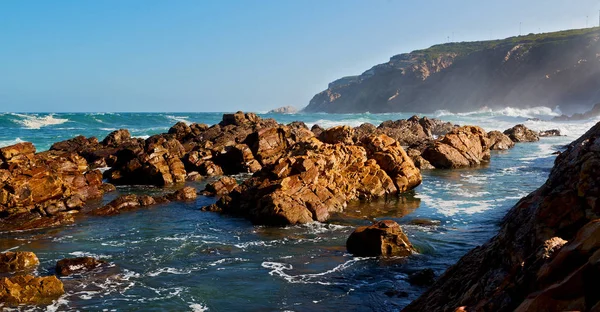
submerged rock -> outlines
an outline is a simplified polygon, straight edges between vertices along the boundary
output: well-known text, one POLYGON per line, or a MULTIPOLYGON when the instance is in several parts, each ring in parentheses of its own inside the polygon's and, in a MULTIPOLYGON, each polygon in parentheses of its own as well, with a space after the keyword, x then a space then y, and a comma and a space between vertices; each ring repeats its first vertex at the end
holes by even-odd
POLYGON ((3 302, 9 305, 30 304, 37 305, 48 304, 57 299, 64 294, 64 290, 62 282, 55 276, 41 277, 35 277, 31 275, 18 275, 16 276, 0 278, 0 302, 3 302))
POLYGON ((475 126, 462 126, 454 129, 441 138, 437 140, 423 151, 422 157, 431 163, 435 168, 458 168, 463 167, 476 166, 490 160, 490 147, 486 132, 482 128, 475 126))
POLYGON ((600 297, 593 290, 597 289, 600 278, 600 193, 600 122, 583 136, 569 145, 566 151, 557 156, 554 166, 546 183, 517 203, 507 214, 502 223, 498 234, 483 245, 472 250, 460 259, 458 263, 448 269, 426 293, 406 307, 404 311, 452 311, 461 306, 465 311, 559 311, 568 310, 591 311, 599 307, 600 297))
POLYGON ((427 286, 432 285, 435 281, 435 276, 436 278, 435 272, 431 269, 426 269, 410 274, 408 280, 410 284, 418 286, 427 286))
POLYGON ((23 271, 29 269, 39 266, 39 261, 37 257, 33 252, 28 252, 18 251, 16 252, 8 252, 0 253, 0 273, 13 272, 23 271))
POLYGON ((92 257, 78 257, 76 258, 69 258, 63 259, 58 261, 56 265, 56 271, 58 275, 63 276, 67 276, 75 274, 79 274, 87 272, 97 268, 106 263, 106 261, 96 259, 92 257))
POLYGON ((150 206, 171 201, 186 201, 196 199, 197 195, 196 189, 192 187, 184 187, 184 188, 163 196, 152 197, 148 195, 143 195, 129 194, 120 196, 106 205, 89 212, 90 215, 105 216, 120 214, 123 211, 133 210, 142 207, 150 206))
POLYGON ((538 133, 534 131, 529 129, 522 124, 520 124, 504 131, 504 134, 508 136, 512 141, 517 142, 532 142, 539 141, 539 137, 538 133))
POLYGON ((557 136, 561 136, 561 134, 560 130, 556 129, 553 129, 549 130, 544 130, 539 132, 539 137, 548 137, 557 136))
POLYGON ((400 227, 396 222, 389 220, 377 222, 370 226, 363 226, 356 229, 347 240, 346 245, 348 252, 356 256, 384 256, 388 257, 395 256, 409 256, 416 251, 400 227))

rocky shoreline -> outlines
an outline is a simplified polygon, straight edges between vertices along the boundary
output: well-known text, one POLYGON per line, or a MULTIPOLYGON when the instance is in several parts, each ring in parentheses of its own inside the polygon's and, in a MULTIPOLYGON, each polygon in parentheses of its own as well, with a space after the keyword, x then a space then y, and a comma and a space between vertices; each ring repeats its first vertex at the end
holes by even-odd
MULTIPOLYGON (((262 119, 253 113, 224 114, 222 121, 215 125, 177 123, 166 133, 155 135, 145 140, 132 137, 126 129, 114 131, 103 140, 80 136, 54 144, 49 151, 37 153, 34 146, 27 142, 0 148, 0 232, 31 230, 70 224, 85 216, 111 216, 125 211, 173 201, 194 200, 199 191, 206 195, 219 197, 216 203, 201 209, 243 216, 254 223, 278 226, 328 220, 330 213, 343 211, 350 201, 366 201, 398 195, 419 185, 422 180, 420 170, 483 166, 491 158, 490 150, 510 149, 515 143, 539 140, 540 135, 520 125, 503 132, 493 131, 488 133, 476 126, 459 126, 426 117, 384 122, 378 126, 367 124, 356 127, 341 126, 325 129, 315 126, 309 129, 301 121, 283 125, 272 119, 262 119), (115 185, 147 185, 181 187, 187 181, 194 181, 215 176, 224 176, 200 191, 188 186, 162 196, 124 194, 104 206, 92 207, 87 204, 115 190, 115 185), (253 175, 240 183, 229 176, 246 172, 253 175)), ((356 255, 377 256, 407 256, 415 250, 394 221, 383 221, 368 228, 357 229, 348 241, 348 250, 356 255)), ((10 269, 0 284, 0 293, 13 294, 31 283, 38 285, 55 284, 54 277, 36 277, 30 274, 21 274, 22 269, 10 269)), ((39 288, 34 294, 2 300, 10 304, 21 303, 42 304, 59 293, 57 286, 52 286, 47 296, 39 295, 47 291, 39 288)), ((81 258, 83 267, 94 267, 101 262, 81 258)), ((0 254, 0 262, 14 262, 14 254, 0 254)))

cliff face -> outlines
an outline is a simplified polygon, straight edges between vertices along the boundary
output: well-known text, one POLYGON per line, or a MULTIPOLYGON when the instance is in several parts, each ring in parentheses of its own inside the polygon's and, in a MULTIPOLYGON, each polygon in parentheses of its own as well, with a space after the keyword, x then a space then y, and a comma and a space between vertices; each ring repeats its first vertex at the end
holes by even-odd
POLYGON ((600 278, 600 172, 600 122, 583 136, 569 145, 568 149, 558 156, 547 182, 537 190, 521 200, 510 210, 503 221, 498 235, 483 245, 472 250, 456 264, 448 269, 428 291, 408 306, 404 311, 454 311, 461 306, 463 311, 598 311, 600 307, 600 296, 597 291, 600 278))
POLYGON ((445 44, 392 57, 389 62, 375 66, 359 76, 344 77, 329 84, 328 89, 314 96, 304 111, 311 112, 346 113, 371 112, 410 112, 429 113, 442 109, 458 112, 475 110, 485 106, 492 108, 545 106, 553 108, 558 105, 566 113, 588 109, 600 100, 600 29, 594 28, 507 38, 503 40, 445 44))

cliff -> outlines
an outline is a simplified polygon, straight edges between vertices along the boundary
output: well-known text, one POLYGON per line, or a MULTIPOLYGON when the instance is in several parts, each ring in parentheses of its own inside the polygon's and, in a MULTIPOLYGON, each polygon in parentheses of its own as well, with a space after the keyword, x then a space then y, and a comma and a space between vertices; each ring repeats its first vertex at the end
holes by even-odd
POLYGON ((600 28, 582 29, 514 37, 497 40, 440 44, 429 48, 391 57, 389 62, 377 65, 358 76, 345 77, 330 83, 327 89, 314 96, 304 112, 353 113, 411 112, 428 113, 443 109, 455 112, 473 111, 485 106, 491 108, 544 106, 553 108, 559 105, 565 114, 584 111, 600 101, 600 28))
POLYGON ((501 225, 499 233, 485 244, 472 250, 460 259, 458 263, 448 269, 430 289, 407 307, 406 311, 598 311, 600 307, 600 296, 597 291, 600 276, 600 181, 597 176, 600 171, 600 122, 583 136, 569 145, 566 151, 559 155, 546 183, 538 189, 522 199, 509 211, 501 225))

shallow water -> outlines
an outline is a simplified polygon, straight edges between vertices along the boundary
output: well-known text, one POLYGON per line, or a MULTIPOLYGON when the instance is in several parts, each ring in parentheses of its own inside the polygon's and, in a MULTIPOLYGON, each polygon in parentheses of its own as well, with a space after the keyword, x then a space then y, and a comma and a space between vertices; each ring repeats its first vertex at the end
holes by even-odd
MULTIPOLYGON (((66 257, 89 255, 107 260, 113 267, 110 271, 94 277, 63 278, 67 294, 51 306, 39 309, 58 310, 231 311, 329 311, 340 308, 349 311, 398 311, 426 289, 410 285, 407 281, 408 274, 424 268, 432 268, 439 275, 469 250, 481 244, 494 235, 503 216, 519 199, 544 183, 554 160, 553 152, 585 131, 585 124, 531 122, 546 130, 558 125, 571 131, 569 137, 544 138, 541 142, 517 144, 511 151, 493 153, 490 164, 480 168, 471 169, 423 171, 423 185, 395 200, 350 204, 344 214, 334 216, 330 222, 280 228, 254 226, 244 219, 198 210, 202 206, 212 203, 214 199, 201 196, 194 202, 165 204, 109 217, 83 217, 73 226, 39 231, 1 234, 0 250, 24 250, 36 252, 41 262, 38 273, 42 275, 52 274, 56 261, 66 257), (345 252, 345 242, 354 227, 383 219, 392 219, 400 223, 419 253, 407 258, 383 259, 353 257, 345 252), (419 225, 421 219, 435 220, 433 225, 419 225), (385 293, 392 289, 401 295, 388 297, 385 293)), ((102 136, 110 132, 93 126, 89 118, 97 118, 108 124, 106 129, 131 128, 134 135, 143 136, 164 131, 176 121, 166 115, 192 122, 216 123, 222 114, 112 114, 108 115, 56 114, 51 118, 69 120, 32 129, 26 124, 13 122, 13 118, 27 118, 4 114, 0 141, 31 140, 43 149, 52 143, 78 134, 102 136)), ((313 115, 274 115, 281 123, 301 119, 307 123, 352 124, 407 117, 403 115, 313 115)), ((471 117, 449 115, 443 118, 462 124, 479 124, 491 131, 490 125, 507 128, 528 118, 511 116, 471 117)), ((135 192, 155 194, 166 191, 159 188, 124 187, 102 200, 108 202, 120 193, 135 192)), ((200 190, 207 181, 191 183, 200 190)))

